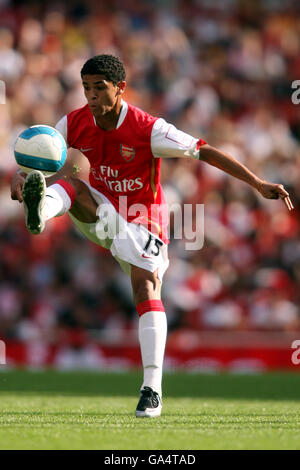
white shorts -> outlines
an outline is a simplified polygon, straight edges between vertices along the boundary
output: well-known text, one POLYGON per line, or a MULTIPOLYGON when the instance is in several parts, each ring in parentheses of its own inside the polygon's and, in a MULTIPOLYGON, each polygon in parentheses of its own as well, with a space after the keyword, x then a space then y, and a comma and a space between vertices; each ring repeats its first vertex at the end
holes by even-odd
POLYGON ((164 274, 169 265, 168 252, 168 246, 148 230, 144 226, 129 222, 118 213, 112 203, 101 193, 83 181, 88 187, 92 196, 98 205, 97 213, 99 220, 94 223, 82 223, 69 212, 70 217, 80 231, 91 241, 107 249, 109 249, 114 257, 119 263, 124 272, 130 276, 131 272, 131 265, 153 272, 157 271, 157 275, 161 282, 164 274))

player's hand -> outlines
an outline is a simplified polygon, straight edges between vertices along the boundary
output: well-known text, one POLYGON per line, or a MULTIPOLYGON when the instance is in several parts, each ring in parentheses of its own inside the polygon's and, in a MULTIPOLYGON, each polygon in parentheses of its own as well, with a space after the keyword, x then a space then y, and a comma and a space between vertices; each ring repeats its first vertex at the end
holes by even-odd
POLYGON ((11 198, 14 200, 18 200, 19 202, 23 202, 22 191, 23 186, 25 181, 26 175, 25 173, 21 172, 18 170, 14 175, 12 179, 11 186, 11 198))
POLYGON ((276 199, 281 198, 284 202, 289 210, 295 209, 290 199, 289 194, 284 188, 285 187, 281 184, 277 184, 269 183, 265 181, 262 181, 259 185, 258 189, 262 196, 268 199, 276 199))

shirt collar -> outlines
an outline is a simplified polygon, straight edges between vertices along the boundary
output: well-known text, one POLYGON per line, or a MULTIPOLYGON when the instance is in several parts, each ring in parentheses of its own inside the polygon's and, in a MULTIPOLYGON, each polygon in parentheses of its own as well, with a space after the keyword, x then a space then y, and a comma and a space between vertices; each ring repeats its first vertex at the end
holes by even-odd
MULTIPOLYGON (((127 114, 128 108, 128 103, 126 102, 122 99, 121 102, 122 105, 118 120, 116 127, 117 130, 120 127, 124 121, 125 118, 127 114)), ((94 122, 97 126, 95 117, 93 115, 94 122)))

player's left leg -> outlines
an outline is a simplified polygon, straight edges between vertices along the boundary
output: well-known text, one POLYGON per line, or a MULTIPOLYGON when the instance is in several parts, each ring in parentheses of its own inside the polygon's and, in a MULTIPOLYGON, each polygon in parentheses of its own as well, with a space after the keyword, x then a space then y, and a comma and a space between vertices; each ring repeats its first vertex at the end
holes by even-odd
POLYGON ((139 316, 139 338, 144 374, 143 383, 141 389, 141 396, 136 411, 136 417, 155 417, 160 416, 162 405, 161 397, 162 393, 162 378, 163 362, 167 332, 167 323, 166 316, 161 299, 161 283, 156 272, 152 273, 137 266, 131 266, 131 277, 134 299, 139 316))
POLYGON ((96 222, 97 219, 96 212, 98 206, 91 195, 88 186, 76 177, 69 177, 59 180, 48 188, 46 186, 46 181, 44 176, 39 170, 35 170, 28 174, 22 190, 26 225, 29 231, 34 234, 38 234, 42 232, 45 226, 45 222, 50 219, 64 214, 68 211, 77 218, 80 222, 91 223, 96 222))

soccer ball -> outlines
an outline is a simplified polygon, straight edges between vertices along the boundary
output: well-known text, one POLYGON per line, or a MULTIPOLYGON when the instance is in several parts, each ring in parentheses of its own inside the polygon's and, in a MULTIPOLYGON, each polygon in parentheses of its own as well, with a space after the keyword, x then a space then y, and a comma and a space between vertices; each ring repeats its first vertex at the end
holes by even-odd
POLYGON ((28 173, 34 169, 39 170, 46 176, 51 176, 61 169, 65 164, 67 153, 67 149, 65 141, 59 131, 52 127, 45 125, 36 125, 28 128, 19 135, 14 146, 14 153, 16 161, 22 171, 28 173))

